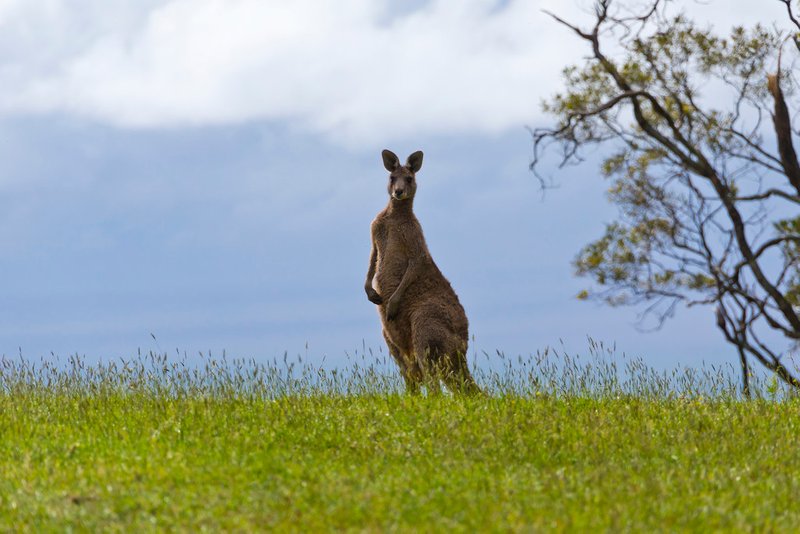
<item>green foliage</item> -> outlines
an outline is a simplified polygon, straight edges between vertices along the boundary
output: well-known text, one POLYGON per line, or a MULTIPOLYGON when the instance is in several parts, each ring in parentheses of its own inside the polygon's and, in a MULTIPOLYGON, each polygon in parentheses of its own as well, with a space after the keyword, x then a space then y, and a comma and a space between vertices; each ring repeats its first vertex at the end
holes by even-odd
MULTIPOLYGON (((652 262, 656 250, 668 248, 676 231, 669 220, 657 218, 653 219, 643 218, 633 226, 624 226, 619 223, 608 224, 603 237, 589 244, 583 249, 574 262, 577 274, 582 276, 591 275, 598 284, 625 287, 627 291, 617 291, 605 297, 606 302, 612 305, 630 304, 638 298, 676 294, 685 290, 702 292, 712 290, 716 284, 714 278, 701 271, 685 266, 681 268, 671 268, 652 262)), ((585 298, 589 296, 586 292, 579 295, 585 298)))
MULTIPOLYGON (((745 97, 764 100, 767 96, 765 82, 753 83, 751 78, 766 71, 780 45, 782 37, 779 32, 757 25, 749 29, 736 27, 728 39, 719 38, 709 29, 701 29, 682 14, 664 22, 652 31, 633 38, 619 38, 625 51, 618 61, 609 61, 632 88, 649 92, 683 132, 699 145, 722 151, 737 141, 727 131, 738 115, 736 110, 709 106, 701 108, 703 86, 715 80, 725 79, 728 84, 746 86, 745 97)), ((596 142, 618 137, 619 130, 609 122, 609 118, 625 117, 624 109, 630 109, 630 100, 624 100, 612 109, 591 116, 591 111, 619 94, 620 90, 604 65, 592 60, 580 68, 572 66, 565 69, 563 75, 566 91, 556 95, 542 106, 544 110, 558 118, 562 127, 580 116, 578 138, 582 142, 596 142)), ((643 101, 643 112, 648 121, 660 127, 666 127, 665 118, 659 115, 651 102, 643 101)), ((634 121, 619 124, 633 132, 640 128, 634 121)))

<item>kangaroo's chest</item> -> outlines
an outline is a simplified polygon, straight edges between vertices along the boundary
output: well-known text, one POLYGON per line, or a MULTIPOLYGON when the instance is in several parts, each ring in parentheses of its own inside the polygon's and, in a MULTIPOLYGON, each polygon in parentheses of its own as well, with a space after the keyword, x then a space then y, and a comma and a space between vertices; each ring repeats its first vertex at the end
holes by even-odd
POLYGON ((386 223, 378 225, 375 229, 375 240, 378 253, 379 261, 387 262, 400 261, 406 262, 411 258, 425 254, 425 246, 421 228, 417 222, 413 221, 405 221, 395 224, 386 223))
POLYGON ((421 227, 413 221, 405 221, 394 225, 389 223, 378 224, 374 229, 374 235, 377 252, 376 277, 379 285, 385 289, 393 288, 398 284, 404 273, 410 259, 424 255, 424 243, 421 239, 421 227))

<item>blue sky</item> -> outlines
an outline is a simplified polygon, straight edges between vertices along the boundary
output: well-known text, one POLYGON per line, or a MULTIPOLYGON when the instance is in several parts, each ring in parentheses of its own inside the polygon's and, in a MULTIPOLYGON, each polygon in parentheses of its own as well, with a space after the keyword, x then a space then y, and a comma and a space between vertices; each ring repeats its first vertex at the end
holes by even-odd
MULTIPOLYGON (((31 357, 80 353, 94 359, 132 356, 137 349, 221 353, 267 360, 286 351, 334 362, 363 345, 382 348, 378 316, 362 291, 369 250, 369 223, 387 201, 380 150, 388 146, 403 158, 418 148, 425 152, 415 207, 435 259, 457 290, 470 318, 473 349, 525 355, 555 345, 585 355, 588 335, 658 366, 733 361, 734 355, 717 333, 710 309, 682 310, 659 332, 645 334, 636 330, 637 309, 612 309, 574 299, 587 282, 573 277, 570 263, 581 246, 599 235, 615 214, 604 198, 605 185, 592 164, 556 174, 560 187, 542 196, 528 168, 531 146, 525 126, 544 124, 539 101, 557 89, 559 68, 582 59, 581 43, 541 14, 544 7, 581 21, 587 2, 450 0, 411 3, 353 0, 334 3, 197 0, 76 1, 0 0, 0 267, 5 279, 0 310, 0 354, 31 357)), ((717 12, 716 25, 781 19, 780 5, 756 8, 743 0, 730 2, 685 3, 689 13, 701 19, 717 12)))

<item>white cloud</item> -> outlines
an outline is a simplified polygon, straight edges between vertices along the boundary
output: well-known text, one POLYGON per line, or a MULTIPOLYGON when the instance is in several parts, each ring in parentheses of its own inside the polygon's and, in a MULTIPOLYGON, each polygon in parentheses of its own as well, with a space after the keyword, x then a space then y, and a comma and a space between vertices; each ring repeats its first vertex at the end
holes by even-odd
POLYGON ((404 15, 393 15, 388 0, 295 1, 229 0, 126 0, 112 3, 105 0, 0 0, 0 69, 0 111, 7 113, 53 112, 68 113, 124 127, 168 127, 256 120, 282 120, 345 142, 386 141, 422 133, 459 131, 490 134, 534 122, 539 113, 540 99, 558 88, 560 68, 581 58, 585 45, 540 12, 548 8, 574 20, 586 20, 576 2, 513 0, 499 3, 495 0, 434 0, 404 15))

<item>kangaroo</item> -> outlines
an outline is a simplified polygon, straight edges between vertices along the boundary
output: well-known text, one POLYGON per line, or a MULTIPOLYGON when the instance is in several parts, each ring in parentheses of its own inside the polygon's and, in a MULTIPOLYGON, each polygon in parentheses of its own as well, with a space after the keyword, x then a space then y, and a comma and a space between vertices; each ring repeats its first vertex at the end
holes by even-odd
POLYGON ((417 187, 415 176, 422 166, 423 154, 420 150, 409 156, 405 165, 401 165, 397 156, 389 150, 382 150, 383 164, 389 173, 388 193, 390 198, 387 207, 376 216, 371 225, 371 252, 365 288, 368 299, 377 305, 383 328, 383 334, 390 353, 396 361, 409 392, 418 393, 423 384, 431 395, 440 392, 440 378, 452 392, 476 394, 481 392, 469 371, 466 358, 468 338, 468 320, 456 294, 433 260, 426 244, 421 226, 413 211, 413 202, 417 187))

